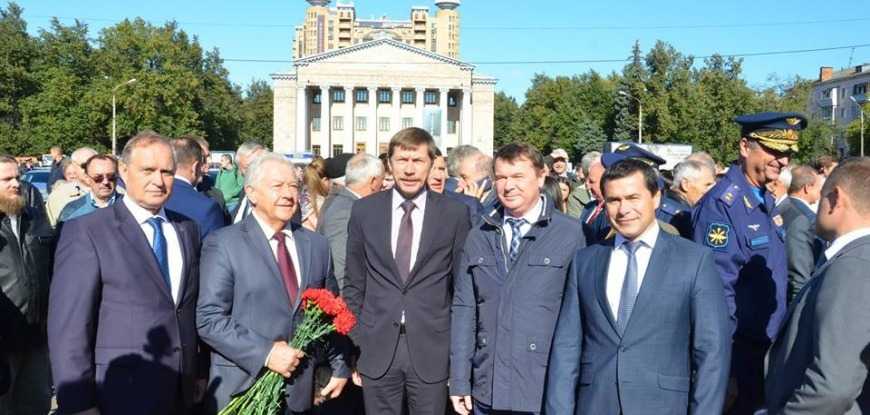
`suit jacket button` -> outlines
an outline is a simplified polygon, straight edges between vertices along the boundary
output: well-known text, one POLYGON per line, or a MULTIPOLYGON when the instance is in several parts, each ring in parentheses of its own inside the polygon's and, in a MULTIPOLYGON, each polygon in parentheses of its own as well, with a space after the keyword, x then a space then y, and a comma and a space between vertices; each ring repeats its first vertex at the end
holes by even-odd
POLYGON ((544 261, 543 261, 545 265, 549 265, 551 262, 550 258, 548 257, 544 258, 544 261))
POLYGON ((484 263, 484 259, 483 257, 479 257, 478 260, 478 264, 482 264, 484 263))
POLYGON ((535 351, 536 349, 536 345, 535 343, 531 343, 529 346, 529 348, 531 351, 535 351))

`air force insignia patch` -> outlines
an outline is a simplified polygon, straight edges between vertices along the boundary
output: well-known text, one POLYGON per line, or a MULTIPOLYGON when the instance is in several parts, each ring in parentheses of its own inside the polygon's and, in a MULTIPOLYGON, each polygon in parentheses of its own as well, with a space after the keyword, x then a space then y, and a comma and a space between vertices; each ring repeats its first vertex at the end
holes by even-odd
POLYGON ((729 235, 730 225, 719 223, 711 223, 708 228, 705 241, 708 246, 715 249, 723 249, 727 247, 729 240, 729 235))

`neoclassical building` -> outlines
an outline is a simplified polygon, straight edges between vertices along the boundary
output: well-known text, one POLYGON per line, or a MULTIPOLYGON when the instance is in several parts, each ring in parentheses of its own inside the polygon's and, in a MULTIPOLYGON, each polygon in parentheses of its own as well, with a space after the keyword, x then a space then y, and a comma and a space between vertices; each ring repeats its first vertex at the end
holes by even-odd
POLYGON ((492 152, 494 123, 494 95, 495 79, 477 73, 474 66, 461 61, 414 45, 385 31, 378 38, 295 59, 292 72, 272 74, 274 95, 273 147, 276 152, 299 155, 308 152, 324 157, 346 152, 365 152, 375 155, 385 152, 391 137, 400 129, 413 126, 424 128, 432 134, 443 153, 460 144, 472 144, 487 153, 492 152))

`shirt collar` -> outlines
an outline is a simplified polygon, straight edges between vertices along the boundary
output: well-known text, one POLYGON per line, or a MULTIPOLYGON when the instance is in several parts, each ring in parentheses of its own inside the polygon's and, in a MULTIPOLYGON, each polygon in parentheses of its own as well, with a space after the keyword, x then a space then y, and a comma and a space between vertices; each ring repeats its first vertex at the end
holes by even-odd
MULTIPOLYGON (((543 210, 543 206, 544 200, 542 196, 538 201, 534 207, 525 213, 522 217, 527 223, 532 224, 537 222, 540 218, 543 210)), ((506 224, 508 218, 520 219, 514 217, 507 214, 505 209, 505 214, 503 220, 506 224)))
POLYGON ((192 183, 187 179, 181 176, 177 175, 175 175, 173 179, 178 180, 183 182, 187 184, 192 186, 192 183))
MULTIPOLYGON (((428 190, 424 187, 418 195, 411 199, 415 205, 417 209, 424 210, 426 202, 428 190)), ((401 204, 406 200, 394 187, 393 191, 392 204, 393 211, 401 209, 401 204)))
POLYGON ((850 243, 862 237, 870 235, 870 228, 860 228, 847 233, 837 238, 831 243, 830 247, 825 250, 825 256, 826 260, 829 260, 835 256, 841 250, 850 243))
MULTIPOLYGON (((95 207, 99 208, 99 206, 97 205, 92 192, 88 192, 86 195, 88 203, 92 206, 95 207)), ((117 196, 117 192, 113 192, 111 196, 107 201, 106 206, 110 206, 114 204, 115 201, 117 196)))
POLYGON ((139 205, 128 195, 128 196, 121 199, 124 204, 134 217, 138 224, 142 224, 146 223, 148 219, 158 215, 164 222, 169 222, 163 206, 156 215, 139 205))
MULTIPOLYGON (((654 220, 652 223, 636 240, 637 241, 643 242, 643 244, 651 249, 653 249, 660 231, 658 223, 654 220)), ((628 240, 620 234, 617 233, 615 238, 614 245, 614 249, 618 249, 628 240)))
POLYGON ((359 199, 363 198, 357 193, 350 189, 349 187, 345 186, 344 189, 345 189, 354 196, 358 199, 359 199))
MULTIPOLYGON (((252 210, 251 214, 255 219, 258 225, 261 229, 268 240, 271 240, 275 233, 269 225, 263 220, 259 216, 256 211, 252 210)), ((287 237, 292 238, 293 236, 290 222, 289 221, 281 231, 287 237)))

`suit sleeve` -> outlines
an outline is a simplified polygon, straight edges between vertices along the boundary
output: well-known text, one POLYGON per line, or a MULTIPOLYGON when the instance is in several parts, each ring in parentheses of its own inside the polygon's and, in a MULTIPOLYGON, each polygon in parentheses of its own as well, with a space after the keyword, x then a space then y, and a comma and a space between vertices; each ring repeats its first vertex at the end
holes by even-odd
POLYGON ((202 249, 200 261, 200 283, 196 317, 197 331, 201 338, 217 352, 238 365, 250 375, 255 376, 263 367, 272 346, 272 341, 248 329, 237 322, 231 315, 233 303, 235 272, 229 262, 231 255, 218 238, 213 236, 206 239, 202 249))
POLYGON ((812 229, 812 223, 809 218, 803 215, 799 215, 792 221, 787 230, 786 249, 788 261, 788 300, 791 302, 810 278, 814 268, 816 255, 814 241, 815 243, 815 235, 812 229))
MULTIPOLYGON (((343 288, 343 296, 349 308, 359 320, 361 315, 366 289, 366 262, 365 245, 362 227, 363 216, 359 210, 360 204, 355 204, 352 209, 350 219, 348 225, 348 235, 346 259, 345 274, 345 285, 343 288)), ((355 329, 349 334, 356 344, 360 344, 356 338, 359 329, 355 329)))
POLYGON ((206 216, 201 235, 202 239, 209 235, 211 232, 221 228, 226 225, 225 220, 225 216, 220 206, 217 202, 211 203, 206 216))
POLYGON ((867 346, 870 342, 870 308, 865 305, 870 296, 870 283, 866 271, 870 265, 869 260, 852 257, 843 257, 830 265, 824 273, 829 277, 820 283, 816 305, 812 311, 812 327, 801 327, 810 331, 812 359, 794 393, 786 402, 781 414, 807 414, 834 413, 841 414, 850 411, 861 393, 868 374, 865 358, 867 346))
POLYGON ((83 228, 81 221, 71 221, 64 227, 55 256, 55 265, 50 290, 47 330, 51 364, 59 409, 65 413, 74 413, 96 407, 97 403, 95 377, 94 352, 101 288, 101 274, 96 249, 87 230, 83 228))
POLYGON ((728 314, 722 285, 711 254, 705 250, 698 267, 692 291, 691 305, 692 343, 692 364, 695 378, 693 384, 690 408, 690 414, 702 414, 719 413, 723 407, 730 369, 731 335, 733 328, 733 321, 728 314))
POLYGON ((553 338, 545 389, 544 404, 544 414, 575 414, 576 393, 579 376, 583 333, 581 314, 579 289, 580 269, 578 259, 580 255, 575 255, 568 272, 564 294, 553 338))
POLYGON ((343 290, 345 283, 345 274, 348 234, 348 224, 350 213, 350 209, 342 209, 341 206, 335 206, 333 201, 333 206, 329 211, 327 216, 323 218, 323 232, 328 240, 334 267, 335 278, 338 284, 339 289, 343 290))
MULTIPOLYGON (((350 375, 350 369, 348 364, 351 347, 347 338, 337 333, 331 333, 328 340, 327 352, 330 366, 332 369, 332 377, 341 378, 348 378, 350 375)), ((334 276, 333 262, 330 256, 330 252, 328 244, 324 244, 322 249, 326 258, 326 276, 324 284, 325 288, 338 296, 339 290, 338 285, 334 276)))
POLYGON ((739 271, 745 261, 739 247, 732 221, 727 213, 717 200, 711 199, 702 204, 693 214, 693 239, 697 244, 712 248, 714 261, 723 285, 726 301, 731 318, 736 321, 735 287, 738 282, 739 271), (708 238, 711 231, 718 225, 725 225, 726 239, 723 246, 712 247, 708 238))
POLYGON ((451 320, 450 370, 449 389, 450 395, 463 396, 471 394, 471 363, 476 342, 476 300, 474 291, 473 276, 469 263, 467 250, 463 249, 453 282, 454 293, 451 308, 451 320))

